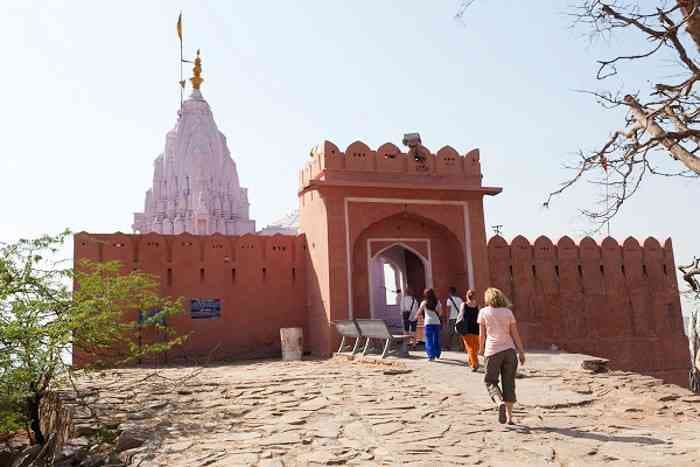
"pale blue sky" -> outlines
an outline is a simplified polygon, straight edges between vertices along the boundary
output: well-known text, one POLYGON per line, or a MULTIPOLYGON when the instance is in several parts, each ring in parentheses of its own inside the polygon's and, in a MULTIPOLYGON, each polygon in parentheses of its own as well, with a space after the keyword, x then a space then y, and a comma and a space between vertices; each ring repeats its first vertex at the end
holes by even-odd
MULTIPOLYGON (((274 2, 118 1, 4 1, 0 4, 0 50, 3 63, 0 84, 2 90, 0 182, 0 241, 68 228, 95 232, 130 231, 133 212, 140 210, 152 176, 152 160, 162 151, 165 134, 175 122, 178 99, 178 43, 174 28, 179 9, 183 9, 186 55, 201 47, 205 81, 202 90, 236 160, 242 185, 248 187, 252 213, 260 228, 296 207, 297 172, 313 145, 326 138, 343 148, 358 138, 375 148, 388 140, 399 145, 404 132, 419 131, 426 145, 435 150, 448 143, 461 152, 480 147, 485 183, 505 188, 501 195, 486 200, 487 225, 503 224, 506 237, 523 234, 533 240, 538 234, 579 236, 586 227, 575 210, 589 205, 598 189, 584 184, 546 211, 539 207, 545 196, 566 175, 560 166, 579 148, 596 148, 621 121, 621 115, 602 112, 590 98, 573 90, 601 88, 594 78, 596 59, 638 44, 620 41, 589 45, 578 30, 568 29, 567 1, 479 1, 460 24, 453 17, 458 1, 345 1, 314 0, 274 2)), ((692 257, 700 224, 696 207, 699 182, 660 179, 649 182, 612 227, 613 237, 673 236, 678 261, 692 257)), ((660 77, 669 74, 668 63, 645 69, 660 77)), ((631 84, 641 70, 624 78, 631 84)))

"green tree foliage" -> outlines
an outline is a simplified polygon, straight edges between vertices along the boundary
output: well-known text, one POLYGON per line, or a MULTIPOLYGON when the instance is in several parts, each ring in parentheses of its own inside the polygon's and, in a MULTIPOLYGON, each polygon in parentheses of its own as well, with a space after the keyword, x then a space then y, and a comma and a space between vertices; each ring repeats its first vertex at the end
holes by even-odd
POLYGON ((86 369, 132 363, 150 354, 163 352, 183 342, 186 336, 179 336, 167 324, 168 318, 182 311, 181 300, 160 297, 158 278, 138 271, 125 270, 119 262, 82 262, 73 269, 51 260, 69 235, 67 231, 57 236, 49 236, 0 245, 0 432, 30 427, 38 444, 46 441, 39 424, 39 409, 43 398, 54 384, 70 377, 74 369, 69 360, 72 352, 74 360, 86 369))

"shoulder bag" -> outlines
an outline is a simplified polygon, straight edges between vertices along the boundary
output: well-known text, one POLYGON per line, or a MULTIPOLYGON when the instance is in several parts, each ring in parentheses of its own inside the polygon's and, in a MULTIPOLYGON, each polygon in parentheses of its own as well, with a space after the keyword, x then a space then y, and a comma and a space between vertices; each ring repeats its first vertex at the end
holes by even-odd
POLYGON ((467 334, 468 328, 467 330, 466 309, 466 304, 462 304, 460 309, 462 317, 463 318, 455 323, 455 332, 458 334, 463 336, 467 334))

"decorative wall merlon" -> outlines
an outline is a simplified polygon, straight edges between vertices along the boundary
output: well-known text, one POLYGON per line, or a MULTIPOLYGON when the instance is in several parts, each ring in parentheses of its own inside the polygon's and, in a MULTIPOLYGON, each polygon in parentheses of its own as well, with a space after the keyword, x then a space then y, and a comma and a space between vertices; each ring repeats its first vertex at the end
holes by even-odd
POLYGON ((390 177, 399 182, 414 183, 428 176, 437 183, 458 185, 481 186, 482 179, 479 150, 474 149, 461 156, 452 146, 444 146, 435 153, 420 144, 414 152, 402 152, 394 143, 385 143, 374 150, 361 141, 355 141, 342 152, 333 142, 325 141, 311 149, 311 160, 300 170, 300 185, 302 189, 312 180, 341 180, 360 179, 369 181, 391 179, 390 177))

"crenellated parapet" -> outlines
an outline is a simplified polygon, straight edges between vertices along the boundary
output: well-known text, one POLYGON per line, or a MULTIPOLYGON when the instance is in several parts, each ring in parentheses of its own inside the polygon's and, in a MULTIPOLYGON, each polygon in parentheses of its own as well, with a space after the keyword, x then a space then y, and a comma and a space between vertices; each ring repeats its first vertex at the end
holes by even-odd
POLYGON ((96 234, 81 232, 74 235, 74 256, 76 260, 87 259, 94 261, 119 261, 125 270, 143 270, 172 280, 173 275, 181 277, 195 277, 200 270, 215 270, 218 275, 225 269, 231 269, 226 276, 232 274, 253 279, 262 279, 264 273, 275 274, 279 268, 286 275, 296 274, 304 265, 305 240, 303 235, 275 235, 265 236, 249 234, 235 236, 218 234, 208 235, 195 235, 187 233, 171 235, 153 233, 143 234, 96 234))
POLYGON ((315 182, 327 182, 350 183, 360 181, 364 183, 377 183, 413 186, 428 183, 445 188, 453 188, 457 189, 482 187, 482 177, 479 150, 474 149, 461 156, 452 146, 444 146, 435 153, 421 144, 416 148, 415 153, 402 152, 400 148, 390 142, 373 149, 361 141, 352 142, 343 152, 331 141, 325 141, 311 149, 311 160, 300 170, 300 192, 315 182))
POLYGON ((554 242, 544 235, 531 242, 522 236, 517 236, 509 243, 498 235, 488 241, 490 284, 503 290, 513 301, 513 310, 520 325, 527 346, 549 348, 551 344, 565 350, 601 356, 610 359, 616 367, 660 376, 675 381, 681 380, 687 376, 687 342, 684 333, 672 243, 669 238, 662 243, 651 237, 641 242, 632 236, 620 242, 609 236, 599 243, 587 236, 577 243, 567 235, 554 242))
POLYGON ((593 288, 591 278, 600 279, 599 283, 608 282, 623 276, 632 288, 648 285, 655 288, 666 287, 677 288, 672 242, 669 237, 662 245, 656 238, 650 237, 640 243, 635 237, 628 237, 621 243, 611 237, 605 238, 600 244, 590 237, 585 237, 577 243, 568 236, 561 237, 556 243, 545 236, 540 236, 532 243, 523 236, 516 236, 509 244, 503 237, 495 236, 488 241, 489 258, 492 279, 505 289, 509 288, 507 282, 514 279, 513 274, 521 269, 527 273, 528 277, 536 278, 539 270, 553 271, 561 284, 561 268, 575 270, 589 290, 593 288))

